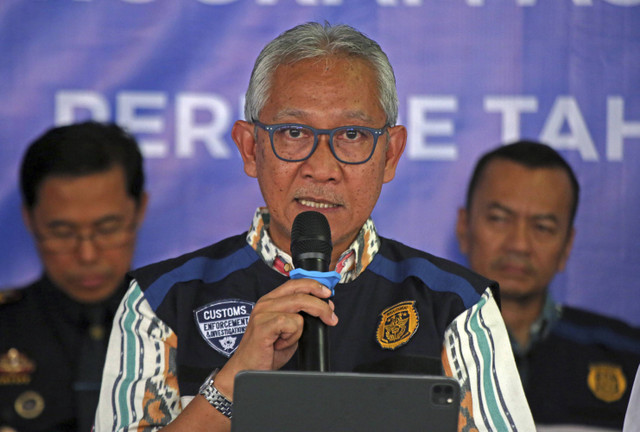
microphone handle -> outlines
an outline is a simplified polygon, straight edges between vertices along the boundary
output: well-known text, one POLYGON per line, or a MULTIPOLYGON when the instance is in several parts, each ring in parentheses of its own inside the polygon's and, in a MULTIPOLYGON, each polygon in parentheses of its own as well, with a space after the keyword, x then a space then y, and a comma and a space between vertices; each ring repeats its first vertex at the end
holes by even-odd
MULTIPOLYGON (((315 371, 326 372, 330 370, 329 357, 329 350, 328 329, 326 324, 320 318, 301 312, 304 320, 303 331, 298 344, 299 369, 305 371, 315 371)), ((306 270, 324 272, 328 271, 328 262, 318 259, 303 259, 295 265, 306 270)))
POLYGON ((304 321, 303 330, 299 343, 299 369, 305 371, 314 371, 327 372, 330 370, 329 359, 328 330, 326 325, 317 317, 302 312, 304 321))

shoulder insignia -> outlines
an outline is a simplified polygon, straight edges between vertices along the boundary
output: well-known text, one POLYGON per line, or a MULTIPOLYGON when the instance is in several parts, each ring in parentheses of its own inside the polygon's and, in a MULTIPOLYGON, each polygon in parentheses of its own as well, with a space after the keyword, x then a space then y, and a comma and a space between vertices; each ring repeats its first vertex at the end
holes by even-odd
POLYGON ((26 354, 22 353, 15 348, 11 348, 5 353, 0 356, 0 385, 28 385, 31 381, 31 374, 36 370, 36 365, 34 361, 30 359, 26 354))
POLYGON ((251 302, 235 299, 225 299, 208 304, 194 311, 194 317, 201 335, 207 342, 212 347, 222 355, 229 357, 234 353, 238 346, 243 335, 246 330, 250 315, 255 304, 251 302))
POLYGON ((419 323, 419 319, 417 311, 415 307, 415 301, 404 301, 383 310, 380 315, 380 319, 376 333, 376 339, 382 348, 393 350, 407 343, 417 330, 419 323))
POLYGON ((627 381, 621 366, 608 363, 595 363, 589 365, 589 371, 587 379, 588 387, 597 398, 605 402, 614 402, 620 400, 627 388, 627 381))
POLYGON ((22 299, 23 295, 22 289, 11 289, 7 290, 0 290, 0 305, 9 304, 14 303, 22 299))
POLYGON ((22 418, 29 419, 33 419, 39 416, 43 412, 45 405, 44 399, 38 392, 32 391, 27 391, 18 396, 14 403, 14 409, 22 418))

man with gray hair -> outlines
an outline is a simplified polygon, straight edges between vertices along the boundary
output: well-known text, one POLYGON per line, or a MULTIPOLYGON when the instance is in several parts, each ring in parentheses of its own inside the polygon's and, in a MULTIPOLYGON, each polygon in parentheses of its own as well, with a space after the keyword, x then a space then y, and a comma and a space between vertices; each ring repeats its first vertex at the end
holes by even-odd
POLYGON ((230 430, 235 376, 243 370, 299 369, 300 363, 296 355, 305 322, 301 312, 316 317, 328 326, 331 370, 337 372, 363 371, 393 359, 436 358, 443 371, 461 382, 460 428, 467 430, 533 430, 533 424, 511 352, 507 334, 496 301, 497 284, 453 263, 379 236, 370 216, 384 184, 392 180, 406 142, 406 128, 397 124, 398 101, 392 67, 378 44, 349 26, 307 23, 287 31, 266 46, 255 63, 246 97, 245 121, 236 121, 231 134, 243 159, 245 174, 257 179, 266 205, 255 212, 250 231, 180 257, 137 270, 114 325, 96 421, 97 430, 149 430, 164 427, 179 430, 230 430), (327 217, 333 242, 329 268, 340 280, 332 293, 333 283, 295 277, 291 250, 292 224, 299 214, 313 210, 327 217))

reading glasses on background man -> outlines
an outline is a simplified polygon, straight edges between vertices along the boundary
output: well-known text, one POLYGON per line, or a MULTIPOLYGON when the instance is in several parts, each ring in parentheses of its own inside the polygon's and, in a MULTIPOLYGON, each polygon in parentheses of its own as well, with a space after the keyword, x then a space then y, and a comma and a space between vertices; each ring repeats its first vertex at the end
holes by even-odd
POLYGON ((36 238, 45 250, 54 253, 69 253, 77 251, 82 241, 86 240, 91 241, 94 246, 100 250, 114 249, 122 247, 130 242, 136 226, 135 221, 126 224, 121 221, 108 221, 94 225, 94 226, 88 234, 81 233, 79 229, 70 226, 58 227, 52 229, 47 233, 36 232, 36 238))
POLYGON ((254 124, 268 132, 273 152, 279 159, 289 162, 300 162, 309 158, 317 148, 319 135, 328 135, 330 148, 333 155, 338 161, 347 164, 361 164, 367 162, 373 155, 378 139, 386 131, 388 124, 379 129, 362 126, 344 126, 331 129, 318 129, 302 124, 291 123, 267 125, 257 121, 253 121, 254 124))

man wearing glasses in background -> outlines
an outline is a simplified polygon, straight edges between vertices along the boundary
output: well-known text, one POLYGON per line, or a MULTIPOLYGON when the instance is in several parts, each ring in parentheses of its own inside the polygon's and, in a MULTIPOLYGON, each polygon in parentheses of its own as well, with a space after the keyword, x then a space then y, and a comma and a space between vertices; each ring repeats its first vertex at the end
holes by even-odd
POLYGON ((115 318, 96 419, 96 431, 135 430, 229 431, 233 417, 234 377, 242 370, 298 369, 296 352, 303 327, 302 311, 319 318, 328 326, 331 371, 350 372, 398 358, 434 357, 447 374, 459 380, 463 394, 460 429, 533 431, 533 424, 516 369, 505 328, 494 295, 495 284, 455 264, 379 236, 370 216, 384 183, 392 180, 406 141, 406 128, 396 124, 398 107, 394 73, 385 54, 376 42, 349 26, 307 23, 284 32, 264 48, 255 63, 246 97, 245 119, 234 124, 232 135, 242 157, 246 174, 258 181, 266 206, 255 212, 249 231, 188 254, 134 271, 132 284, 115 318), (292 279, 291 230, 294 219, 304 211, 318 211, 328 219, 333 246, 329 268, 340 275, 334 296, 326 285, 311 279, 292 279))
POLYGON ((4 292, 0 307, 0 426, 19 431, 90 431, 93 421, 108 338, 115 312, 128 285, 126 273, 130 268, 138 229, 143 219, 147 203, 141 154, 133 137, 116 125, 87 122, 51 129, 33 142, 26 151, 20 171, 20 183, 23 202, 23 220, 34 238, 44 271, 41 278, 23 289, 4 292))

